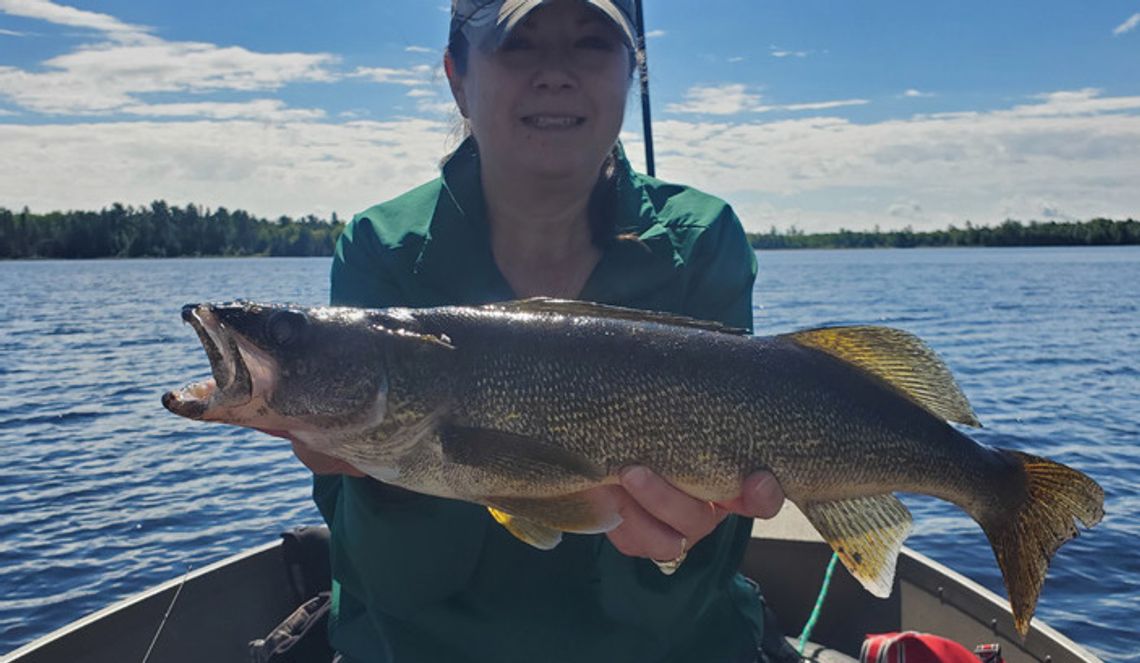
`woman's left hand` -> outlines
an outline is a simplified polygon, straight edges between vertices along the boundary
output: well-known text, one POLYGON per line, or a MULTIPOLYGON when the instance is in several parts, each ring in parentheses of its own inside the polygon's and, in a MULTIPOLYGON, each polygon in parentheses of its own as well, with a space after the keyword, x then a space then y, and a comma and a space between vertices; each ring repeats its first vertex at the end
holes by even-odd
POLYGON ((623 499, 618 511, 623 519, 621 524, 606 534, 614 545, 623 554, 663 561, 676 560, 712 531, 730 513, 765 519, 775 516, 783 505, 784 495, 774 475, 766 471, 756 472, 746 478, 739 496, 728 503, 715 503, 699 500, 681 491, 643 466, 631 466, 622 471, 620 480, 628 499, 623 499))

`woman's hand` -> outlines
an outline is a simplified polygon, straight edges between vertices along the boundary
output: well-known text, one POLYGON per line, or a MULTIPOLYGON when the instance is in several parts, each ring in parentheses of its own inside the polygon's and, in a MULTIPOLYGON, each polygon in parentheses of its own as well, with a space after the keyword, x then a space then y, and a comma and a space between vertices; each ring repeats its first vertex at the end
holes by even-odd
POLYGON ((624 521, 607 534, 614 546, 624 554, 661 561, 676 560, 712 531, 730 513, 766 519, 775 516, 783 506, 784 494, 773 474, 765 471, 756 472, 745 479, 740 496, 730 502, 717 504, 692 498, 643 466, 631 466, 622 471, 620 481, 628 497, 618 509, 624 521))
POLYGON ((348 463, 342 460, 312 450, 303 443, 289 437, 293 450, 299 460, 314 473, 319 475, 340 474, 357 477, 365 477, 365 474, 348 463))

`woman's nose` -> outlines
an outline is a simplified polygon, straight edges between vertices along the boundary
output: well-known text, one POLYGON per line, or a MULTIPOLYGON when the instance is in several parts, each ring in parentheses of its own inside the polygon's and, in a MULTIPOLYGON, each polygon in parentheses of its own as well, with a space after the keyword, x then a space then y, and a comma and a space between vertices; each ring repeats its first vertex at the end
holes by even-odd
POLYGON ((532 84, 535 88, 547 90, 556 90, 571 89, 577 86, 578 82, 577 75, 573 68, 572 54, 547 52, 539 59, 532 80, 532 84))

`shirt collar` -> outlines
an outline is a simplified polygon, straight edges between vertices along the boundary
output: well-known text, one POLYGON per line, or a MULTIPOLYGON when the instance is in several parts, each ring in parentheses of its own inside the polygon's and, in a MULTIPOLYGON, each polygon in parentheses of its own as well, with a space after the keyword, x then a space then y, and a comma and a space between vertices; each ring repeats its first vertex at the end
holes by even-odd
MULTIPOLYGON (((494 262, 482 188, 477 145, 469 136, 442 166, 442 184, 427 235, 413 269, 415 274, 441 294, 441 302, 476 304, 514 298, 514 294, 494 262)), ((647 190, 648 178, 634 173, 619 142, 617 149, 616 173, 619 183, 617 233, 635 236, 640 241, 620 240, 607 247, 584 288, 581 297, 593 301, 616 303, 636 299, 657 288, 667 287, 684 263, 667 228, 657 221, 656 210, 647 190)))

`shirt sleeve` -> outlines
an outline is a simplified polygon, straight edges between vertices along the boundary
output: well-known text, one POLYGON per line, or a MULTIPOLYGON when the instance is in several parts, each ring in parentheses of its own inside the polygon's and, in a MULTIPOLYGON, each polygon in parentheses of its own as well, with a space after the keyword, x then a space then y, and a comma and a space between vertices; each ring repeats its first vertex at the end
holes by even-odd
POLYGON ((685 295, 685 307, 687 314, 702 319, 719 321, 730 326, 753 331, 752 293, 757 272, 757 263, 755 253, 748 241, 740 221, 729 205, 723 205, 717 215, 695 240, 687 262, 691 270, 685 295))
POLYGON ((366 217, 357 217, 347 225, 337 242, 332 264, 330 279, 330 304, 337 306, 350 306, 368 308, 405 305, 398 283, 391 273, 385 254, 385 249, 376 232, 371 220, 366 217))

